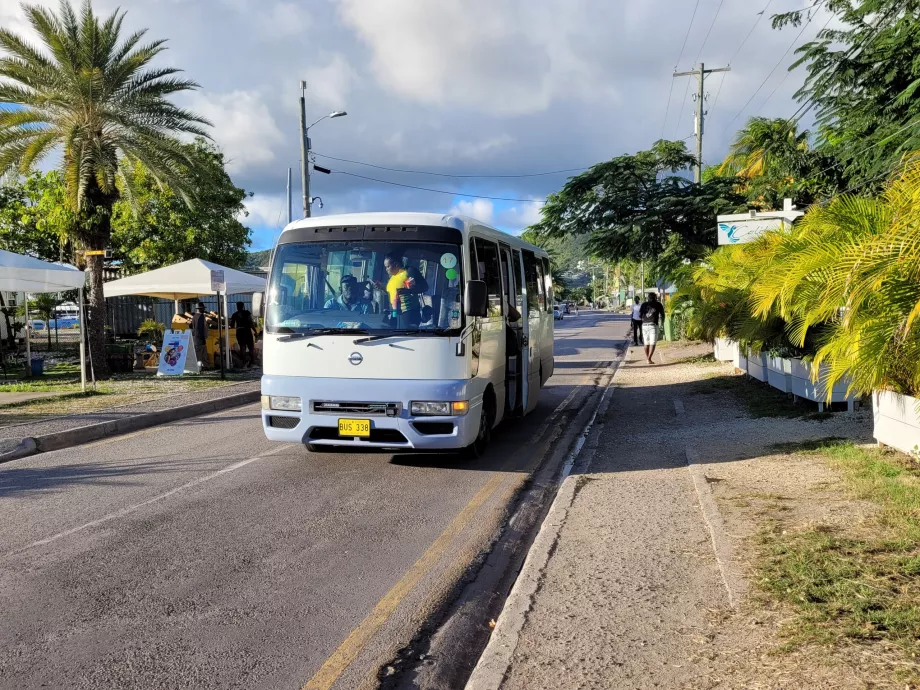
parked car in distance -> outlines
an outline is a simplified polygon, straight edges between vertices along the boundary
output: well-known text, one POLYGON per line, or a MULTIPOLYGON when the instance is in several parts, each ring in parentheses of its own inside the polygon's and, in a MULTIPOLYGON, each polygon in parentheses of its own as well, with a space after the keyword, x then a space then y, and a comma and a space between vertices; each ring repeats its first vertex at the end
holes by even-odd
POLYGON ((556 320, 562 320, 563 318, 563 313, 559 305, 555 305, 554 308, 553 313, 555 321, 556 320))

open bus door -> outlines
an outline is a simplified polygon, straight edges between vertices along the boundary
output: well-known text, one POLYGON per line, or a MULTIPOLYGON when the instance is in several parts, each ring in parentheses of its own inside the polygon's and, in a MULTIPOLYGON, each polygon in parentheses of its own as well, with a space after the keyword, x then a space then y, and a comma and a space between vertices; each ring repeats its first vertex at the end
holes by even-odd
POLYGON ((526 313, 521 256, 520 252, 505 245, 500 245, 501 254, 502 284, 505 302, 510 307, 507 311, 504 325, 506 330, 506 402, 507 412, 512 415, 522 415, 527 408, 529 356, 528 349, 528 321, 526 313))

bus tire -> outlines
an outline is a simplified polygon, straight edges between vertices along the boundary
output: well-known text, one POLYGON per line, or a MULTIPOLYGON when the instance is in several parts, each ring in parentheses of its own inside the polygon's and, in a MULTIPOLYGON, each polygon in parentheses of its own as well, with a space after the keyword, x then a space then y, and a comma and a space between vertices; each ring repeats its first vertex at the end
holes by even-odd
POLYGON ((477 459, 482 457, 485 453, 491 439, 491 433, 494 420, 494 402, 491 394, 486 394, 483 399, 483 403, 481 408, 480 423, 476 439, 465 450, 465 455, 470 459, 477 459))

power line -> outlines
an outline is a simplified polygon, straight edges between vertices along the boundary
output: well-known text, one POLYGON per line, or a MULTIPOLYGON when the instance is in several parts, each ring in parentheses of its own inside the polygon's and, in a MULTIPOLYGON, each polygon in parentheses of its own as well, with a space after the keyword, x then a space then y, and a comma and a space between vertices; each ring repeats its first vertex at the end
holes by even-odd
MULTIPOLYGON (((764 102, 760 105, 759 110, 761 111, 771 99, 786 80, 791 73, 791 69, 787 69, 783 77, 764 102)), ((831 15, 825 24, 815 37, 817 38, 825 30, 835 15, 831 15)))
POLYGON ((573 172, 581 172, 590 168, 588 167, 570 168, 543 172, 522 174, 453 174, 428 171, 395 168, 349 159, 342 158, 314 152, 315 155, 322 158, 394 172, 434 176, 449 178, 520 178, 547 176, 557 174, 573 172))
POLYGON ((757 16, 757 18, 746 36, 728 61, 730 65, 732 62, 739 53, 758 25, 761 19, 765 16, 767 11, 772 3, 773 0, 768 0, 767 4, 761 12, 757 16))
MULTIPOLYGON (((678 69, 680 61, 682 58, 684 50, 686 46, 699 5, 700 0, 696 1, 691 19, 679 55, 674 67, 674 72, 678 69)), ((662 127, 661 137, 663 140, 666 127, 674 84, 674 79, 672 77, 666 110, 662 127)))
POLYGON ((791 50, 798 40, 804 33, 811 22, 813 18, 811 16, 805 23, 799 33, 793 40, 767 76, 761 83, 746 103, 727 124, 723 132, 728 130, 733 122, 737 119, 753 100, 763 87, 773 75, 787 55, 791 50))
POLYGON ((715 14, 711 23, 709 29, 706 34, 697 56, 695 60, 694 59, 694 64, 698 64, 703 51, 713 28, 719 15, 725 0, 720 0, 720 3, 715 14))
POLYGON ((380 179, 349 172, 343 171, 330 171, 334 174, 340 174, 362 179, 379 183, 430 192, 470 198, 514 202, 539 203, 546 203, 546 199, 534 199, 512 198, 486 196, 424 187, 380 179))
MULTIPOLYGON (((767 4, 761 12, 757 14, 755 21, 747 34, 741 42, 726 64, 730 67, 734 59, 740 52, 759 24, 761 19, 765 16, 773 0, 768 0, 767 4)), ((726 78, 724 73, 721 78, 719 85, 713 104, 709 110, 709 117, 712 118, 712 114, 718 102, 722 87, 726 78)))

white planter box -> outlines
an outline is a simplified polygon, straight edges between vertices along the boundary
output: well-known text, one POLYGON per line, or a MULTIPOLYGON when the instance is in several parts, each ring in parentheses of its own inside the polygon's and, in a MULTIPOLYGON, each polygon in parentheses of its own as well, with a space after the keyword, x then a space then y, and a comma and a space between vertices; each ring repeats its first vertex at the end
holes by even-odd
POLYGON ((770 385, 785 393, 792 393, 792 389, 791 360, 784 358, 771 356, 767 355, 767 380, 770 385))
MULTIPOLYGON (((795 396, 817 402, 821 411, 827 399, 825 384, 821 381, 826 371, 826 365, 822 365, 818 381, 811 381, 813 366, 799 358, 793 358, 789 360, 790 366, 790 377, 791 391, 795 396)), ((847 395, 847 389, 849 385, 849 379, 843 379, 833 386, 830 402, 848 402, 848 408, 852 411, 855 406, 855 398, 847 395)))
POLYGON ((735 368, 744 372, 747 373, 748 365, 748 360, 745 353, 740 346, 736 346, 736 349, 733 361, 735 368))
POLYGON ((766 355, 763 353, 754 353, 749 350, 747 357, 747 373, 752 377, 759 381, 763 382, 767 382, 767 372, 766 355))
POLYGON ((716 338, 714 342, 714 356, 717 361, 735 361, 737 367, 737 357, 739 348, 737 342, 724 338, 716 338))
POLYGON ((920 417, 917 412, 917 398, 888 391, 873 392, 874 437, 879 443, 892 447, 909 454, 920 445, 920 417))

